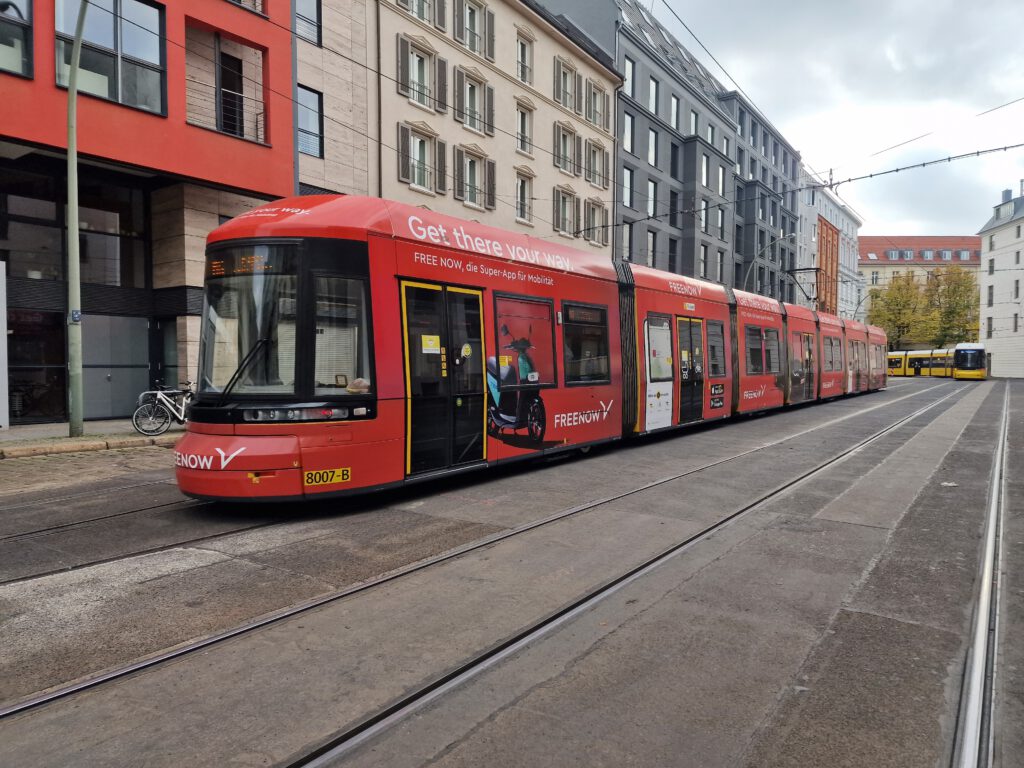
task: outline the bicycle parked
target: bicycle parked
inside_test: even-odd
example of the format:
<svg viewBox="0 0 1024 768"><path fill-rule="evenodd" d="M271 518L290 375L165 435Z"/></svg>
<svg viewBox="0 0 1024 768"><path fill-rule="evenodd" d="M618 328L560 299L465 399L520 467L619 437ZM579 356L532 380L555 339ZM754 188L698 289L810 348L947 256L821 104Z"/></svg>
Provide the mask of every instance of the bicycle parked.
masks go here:
<svg viewBox="0 0 1024 768"><path fill-rule="evenodd" d="M138 400L139 404L132 417L133 426L139 432L148 436L160 435L167 431L172 419L179 424L184 424L187 418L187 409L194 395L191 381L185 382L184 389L168 389L157 380L157 389L141 393Z"/></svg>

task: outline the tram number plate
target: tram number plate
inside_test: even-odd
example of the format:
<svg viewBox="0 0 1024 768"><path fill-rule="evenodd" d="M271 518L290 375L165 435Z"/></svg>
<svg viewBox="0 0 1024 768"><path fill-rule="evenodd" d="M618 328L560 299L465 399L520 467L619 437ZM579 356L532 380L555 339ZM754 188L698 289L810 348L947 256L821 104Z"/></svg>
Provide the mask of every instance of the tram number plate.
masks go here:
<svg viewBox="0 0 1024 768"><path fill-rule="evenodd" d="M304 486L316 486L334 484L349 482L351 479L351 468L337 468L303 472Z"/></svg>

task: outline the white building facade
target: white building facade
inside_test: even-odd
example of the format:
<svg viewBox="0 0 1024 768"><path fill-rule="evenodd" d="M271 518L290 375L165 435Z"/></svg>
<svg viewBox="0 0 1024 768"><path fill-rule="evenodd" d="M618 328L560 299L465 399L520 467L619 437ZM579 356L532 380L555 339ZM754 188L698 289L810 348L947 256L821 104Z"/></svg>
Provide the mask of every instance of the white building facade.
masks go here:
<svg viewBox="0 0 1024 768"><path fill-rule="evenodd" d="M980 292L980 339L990 356L990 376L1024 378L1024 304L1022 290L1024 283L1024 265L1021 258L1024 247L1024 180L1022 180L1020 196L1013 198L1011 190L1003 190L1001 202L994 208L993 216L978 233L982 239L981 265L978 276Z"/></svg>

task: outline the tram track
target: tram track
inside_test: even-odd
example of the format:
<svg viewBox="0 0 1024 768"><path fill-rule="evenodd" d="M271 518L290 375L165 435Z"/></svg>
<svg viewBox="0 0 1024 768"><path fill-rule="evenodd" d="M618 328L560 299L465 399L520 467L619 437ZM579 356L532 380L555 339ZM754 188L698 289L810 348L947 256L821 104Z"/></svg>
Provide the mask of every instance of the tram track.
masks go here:
<svg viewBox="0 0 1024 768"><path fill-rule="evenodd" d="M983 541L984 547L978 579L978 589L972 623L971 642L965 661L960 707L957 718L953 766L957 768L987 768L993 765L994 751L994 728L993 715L995 703L1001 594L1001 573L1003 523L1006 495L1007 472L1006 468L1010 410L1010 384L1006 382L1001 423L989 484L989 494Z"/></svg>
<svg viewBox="0 0 1024 768"><path fill-rule="evenodd" d="M36 708L79 692L105 684L285 620L452 560L473 552L607 504L639 494L661 485L723 465L848 420L949 385L944 383L853 412L710 462L649 482L637 487L584 503L465 544L438 555L415 562L360 583L315 597L292 606L268 613L232 628L143 657L131 663L60 686L0 708L0 719ZM692 543L806 479L939 405L962 391L960 387L898 419L805 474L777 488L687 541Z"/></svg>

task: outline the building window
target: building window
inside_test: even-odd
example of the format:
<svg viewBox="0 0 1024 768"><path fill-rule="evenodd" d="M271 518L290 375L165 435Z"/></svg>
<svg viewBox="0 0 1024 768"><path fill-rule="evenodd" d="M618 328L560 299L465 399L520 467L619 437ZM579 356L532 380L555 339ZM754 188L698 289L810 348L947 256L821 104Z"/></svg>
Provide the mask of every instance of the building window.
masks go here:
<svg viewBox="0 0 1024 768"><path fill-rule="evenodd" d="M635 62L628 57L624 57L624 83L623 88L627 96L635 97Z"/></svg>
<svg viewBox="0 0 1024 768"><path fill-rule="evenodd" d="M557 123L554 130L555 135L554 164L567 173L579 175L578 170L582 158L576 156L577 151L581 151L580 142L573 131Z"/></svg>
<svg viewBox="0 0 1024 768"><path fill-rule="evenodd" d="M902 260L909 261L913 260L914 253L913 250L902 250L901 252Z"/></svg>
<svg viewBox="0 0 1024 768"><path fill-rule="evenodd" d="M871 271L871 285L878 285L879 281L880 273L877 271Z"/></svg>
<svg viewBox="0 0 1024 768"><path fill-rule="evenodd" d="M580 94L577 94L578 77L574 69L560 59L556 57L554 61L555 71L555 100L564 107L580 112L579 103Z"/></svg>
<svg viewBox="0 0 1024 768"><path fill-rule="evenodd" d="M446 144L432 137L417 132L408 125L399 124L399 181L406 183L420 191L445 193L447 189Z"/></svg>
<svg viewBox="0 0 1024 768"><path fill-rule="evenodd" d="M628 207L633 208L633 186L634 170L628 167L623 167L623 180L622 184L623 196L623 204Z"/></svg>
<svg viewBox="0 0 1024 768"><path fill-rule="evenodd" d="M988 261L988 274L993 275L995 270L995 266L994 259L990 258Z"/></svg>
<svg viewBox="0 0 1024 768"><path fill-rule="evenodd" d="M584 234L586 239L594 245L608 245L608 210L597 200L588 200L584 207Z"/></svg>
<svg viewBox="0 0 1024 768"><path fill-rule="evenodd" d="M1014 298L1015 300L1020 298L1020 283L1019 279L1015 279L1014 284Z"/></svg>
<svg viewBox="0 0 1024 768"><path fill-rule="evenodd" d="M991 251L995 249L994 233L989 238L989 250Z"/></svg>
<svg viewBox="0 0 1024 768"><path fill-rule="evenodd" d="M659 92L659 82L653 77L651 77L649 83L648 106L649 111L657 116L658 109Z"/></svg>
<svg viewBox="0 0 1024 768"><path fill-rule="evenodd" d="M992 307L994 303L994 286L990 285L987 288L987 306Z"/></svg>
<svg viewBox="0 0 1024 768"><path fill-rule="evenodd" d="M701 244L699 258L699 276L703 279L707 279L707 268L708 246L705 244Z"/></svg>
<svg viewBox="0 0 1024 768"><path fill-rule="evenodd" d="M300 152L316 157L323 157L323 123L322 94L298 84L298 110L297 144Z"/></svg>
<svg viewBox="0 0 1024 768"><path fill-rule="evenodd" d="M699 116L697 112L691 109L690 116L690 134L695 135L698 133L699 123Z"/></svg>
<svg viewBox="0 0 1024 768"><path fill-rule="evenodd" d="M655 215L657 192L657 183L653 180L649 179L647 185L647 214L652 217Z"/></svg>
<svg viewBox="0 0 1024 768"><path fill-rule="evenodd" d="M632 239L633 223L625 219L622 223L622 258L626 261L631 261L633 256L632 249Z"/></svg>
<svg viewBox="0 0 1024 768"><path fill-rule="evenodd" d="M703 232L708 232L708 221L709 203L707 199L702 199L700 206L700 225Z"/></svg>
<svg viewBox="0 0 1024 768"><path fill-rule="evenodd" d="M464 80L462 113L464 117L464 125L474 130L481 131L483 127L482 102L482 96L484 88L483 84L468 76Z"/></svg>
<svg viewBox="0 0 1024 768"><path fill-rule="evenodd" d="M532 179L521 173L517 173L516 182L516 219L525 222L532 222Z"/></svg>
<svg viewBox="0 0 1024 768"><path fill-rule="evenodd" d="M588 80L587 85L585 112L586 119L594 125L599 127L606 126L608 117L607 112L609 103L607 93L593 82Z"/></svg>
<svg viewBox="0 0 1024 768"><path fill-rule="evenodd" d="M718 238L721 240L725 241L725 214L722 207L718 206L716 211Z"/></svg>
<svg viewBox="0 0 1024 768"><path fill-rule="evenodd" d="M321 0L295 0L295 32L297 36L320 47L321 44Z"/></svg>
<svg viewBox="0 0 1024 768"><path fill-rule="evenodd" d="M482 206L483 201L482 178L482 162L480 158L470 153L465 153L463 181L463 201L472 205Z"/></svg>
<svg viewBox="0 0 1024 768"><path fill-rule="evenodd" d="M717 190L719 195L724 196L725 178L725 167L720 165L718 167L718 183Z"/></svg>
<svg viewBox="0 0 1024 768"><path fill-rule="evenodd" d="M553 223L555 231L568 235L578 236L576 223L580 212L579 198L567 191L556 189L554 196L554 213Z"/></svg>
<svg viewBox="0 0 1024 768"><path fill-rule="evenodd" d="M1013 333L1017 333L1019 329L1019 314L1014 312L1013 319Z"/></svg>
<svg viewBox="0 0 1024 768"><path fill-rule="evenodd" d="M32 73L32 14L31 0L15 0L11 2L0 2L0 70L28 76Z"/></svg>
<svg viewBox="0 0 1024 768"><path fill-rule="evenodd" d="M679 217L680 213L679 208L679 193L674 190L670 190L669 213L669 224L674 227L679 227Z"/></svg>
<svg viewBox="0 0 1024 768"><path fill-rule="evenodd" d="M722 151L724 155L728 158L730 153L730 142L729 137L723 136L722 143Z"/></svg>
<svg viewBox="0 0 1024 768"><path fill-rule="evenodd" d="M707 130L707 140L710 145L714 146L715 142L715 126L709 123L706 128Z"/></svg>
<svg viewBox="0 0 1024 768"><path fill-rule="evenodd" d="M960 250L958 253L960 261L966 261L970 260L971 256L971 250Z"/></svg>
<svg viewBox="0 0 1024 768"><path fill-rule="evenodd" d="M646 266L651 267L655 267L655 258L657 237L655 231L647 230L647 243Z"/></svg>
<svg viewBox="0 0 1024 768"><path fill-rule="evenodd" d="M670 118L672 126L676 131L680 130L680 104L679 99L676 95L672 94L670 98Z"/></svg>
<svg viewBox="0 0 1024 768"><path fill-rule="evenodd" d="M430 56L414 47L410 46L409 61L409 74L408 83L411 100L421 105L432 109L430 79Z"/></svg>
<svg viewBox="0 0 1024 768"><path fill-rule="evenodd" d="M934 260L934 251L930 249L926 249L921 251L921 257L925 260L931 261Z"/></svg>
<svg viewBox="0 0 1024 768"><path fill-rule="evenodd" d="M658 133L653 129L649 129L648 155L647 158L649 164L653 166L657 166L658 156Z"/></svg>
<svg viewBox="0 0 1024 768"><path fill-rule="evenodd" d="M710 178L709 177L709 168L710 160L708 154L702 154L701 167L701 179L703 187L709 187Z"/></svg>
<svg viewBox="0 0 1024 768"><path fill-rule="evenodd" d="M517 150L529 155L532 154L533 147L532 138L532 111L527 107L521 104L517 104Z"/></svg>
<svg viewBox="0 0 1024 768"><path fill-rule="evenodd" d="M609 185L608 175L610 155L600 144L588 140L586 144L584 170L585 179L590 183L606 189Z"/></svg>
<svg viewBox="0 0 1024 768"><path fill-rule="evenodd" d="M479 209L494 210L496 206L495 186L496 182L496 162L458 145L454 150L454 159L453 166L455 173L454 196L456 200L462 200L465 205ZM438 156L442 155L439 149Z"/></svg>
<svg viewBox="0 0 1024 768"><path fill-rule="evenodd" d="M721 283L725 283L725 252L722 250L717 250L717 281Z"/></svg>
<svg viewBox="0 0 1024 768"><path fill-rule="evenodd" d="M463 5L463 18L456 21L457 28L461 26L461 39L472 52L480 54L484 53L485 17L485 10L479 5L468 0Z"/></svg>
<svg viewBox="0 0 1024 768"><path fill-rule="evenodd" d="M123 104L163 114L165 78L163 24L164 8L135 0L106 0L103 6L90 4L86 13L78 81L78 90ZM79 4L71 0L57 0L57 84L66 87ZM241 99L240 71L237 96Z"/></svg>
<svg viewBox="0 0 1024 768"><path fill-rule="evenodd" d="M623 132L622 136L623 148L626 152L634 153L634 123L633 116L627 112L623 112Z"/></svg>
<svg viewBox="0 0 1024 768"><path fill-rule="evenodd" d="M669 259L668 272L678 273L678 247L679 245L678 240L670 237L668 250L669 254Z"/></svg>
<svg viewBox="0 0 1024 768"><path fill-rule="evenodd" d="M517 77L521 82L529 84L533 82L532 61L532 42L519 35L517 38Z"/></svg>
<svg viewBox="0 0 1024 768"><path fill-rule="evenodd" d="M952 250L941 250L940 255L941 259L945 261L952 261Z"/></svg>
<svg viewBox="0 0 1024 768"><path fill-rule="evenodd" d="M993 334L993 317L986 317L986 338L992 339Z"/></svg>

